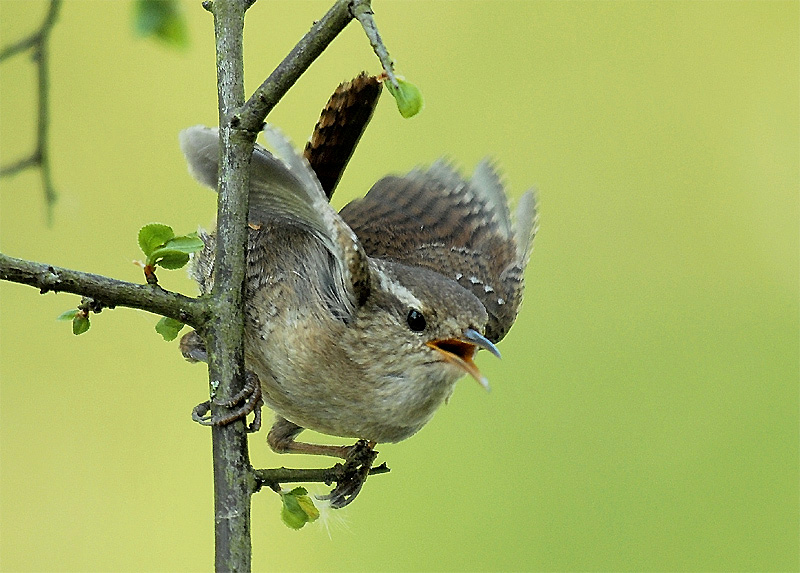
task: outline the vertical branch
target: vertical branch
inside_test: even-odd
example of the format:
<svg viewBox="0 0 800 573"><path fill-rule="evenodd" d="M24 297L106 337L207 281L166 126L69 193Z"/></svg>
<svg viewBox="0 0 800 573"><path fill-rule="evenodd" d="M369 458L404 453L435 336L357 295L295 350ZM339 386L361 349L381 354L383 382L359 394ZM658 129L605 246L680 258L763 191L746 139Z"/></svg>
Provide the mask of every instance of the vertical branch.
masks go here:
<svg viewBox="0 0 800 573"><path fill-rule="evenodd" d="M231 128L229 117L244 103L243 62L243 32L245 12L250 3L246 0L216 0L210 6L214 16L216 41L221 157L219 184L217 242L213 293L214 319L206 334L209 354L209 375L212 397L220 401L228 400L243 388L245 375L243 345L244 335L243 286L245 274L246 218L248 203L249 166L255 135ZM231 424L212 428L215 501L215 563L217 571L249 571L251 567L250 514L250 497L254 489L244 424L241 420ZM214 404L215 416L224 416L227 408Z"/></svg>

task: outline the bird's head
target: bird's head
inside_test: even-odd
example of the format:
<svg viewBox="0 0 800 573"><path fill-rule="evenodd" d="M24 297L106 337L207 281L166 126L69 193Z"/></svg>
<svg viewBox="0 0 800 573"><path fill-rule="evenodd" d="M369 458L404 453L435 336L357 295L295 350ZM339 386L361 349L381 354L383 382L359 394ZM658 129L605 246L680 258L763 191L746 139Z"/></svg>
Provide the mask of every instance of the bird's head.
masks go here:
<svg viewBox="0 0 800 573"><path fill-rule="evenodd" d="M479 349L485 349L499 357L498 349L483 334L488 318L486 310L478 298L455 282L433 271L385 261L373 261L373 294L359 315L358 321L362 344L367 351L366 358L384 373L407 379L410 385L422 388L445 384L449 386L466 373L488 388L488 382L472 360Z"/></svg>

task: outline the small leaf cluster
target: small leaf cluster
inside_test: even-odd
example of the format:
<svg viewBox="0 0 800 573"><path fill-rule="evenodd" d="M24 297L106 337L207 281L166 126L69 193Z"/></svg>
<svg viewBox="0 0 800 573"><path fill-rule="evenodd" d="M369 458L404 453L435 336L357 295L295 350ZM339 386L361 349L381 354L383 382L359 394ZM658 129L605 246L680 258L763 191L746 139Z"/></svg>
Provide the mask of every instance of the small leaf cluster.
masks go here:
<svg viewBox="0 0 800 573"><path fill-rule="evenodd" d="M281 519L289 527L296 530L301 529L306 523L314 521L319 518L319 511L314 504L306 489L302 487L297 487L287 492L279 492L282 500Z"/></svg>
<svg viewBox="0 0 800 573"><path fill-rule="evenodd" d="M158 266L172 270L185 266L189 260L189 255L202 249L203 243L196 232L180 236L176 236L173 230L170 226L158 223L151 223L141 228L138 235L139 246L147 258L146 265L152 269Z"/></svg>
<svg viewBox="0 0 800 573"><path fill-rule="evenodd" d="M145 265L145 275L149 283L156 284L154 270L157 265L167 269L179 269L188 263L190 254L199 251L203 248L203 243L196 232L177 237L170 226L158 223L151 223L141 228L138 235L138 242L141 249L147 258ZM174 340L185 325L180 321L166 317L162 317L154 329L167 341Z"/></svg>
<svg viewBox="0 0 800 573"><path fill-rule="evenodd" d="M157 280L155 276L155 267L160 266L166 269L179 269L188 263L190 254L201 250L204 244L195 232L177 237L172 228L167 225L156 223L151 223L141 228L138 234L138 243L146 257L144 271L148 284L157 285ZM79 307L67 311L58 316L57 320L72 321L74 335L84 334L91 326L89 316L90 311L95 313L102 311L102 304L98 304L90 299L84 298ZM156 330L167 341L174 340L185 324L172 318L162 317L156 326Z"/></svg>
<svg viewBox="0 0 800 573"><path fill-rule="evenodd" d="M57 317L57 320L66 321L71 320L73 333L75 335L79 335L84 333L90 329L90 321L88 315L88 311L84 309L77 308L66 311Z"/></svg>

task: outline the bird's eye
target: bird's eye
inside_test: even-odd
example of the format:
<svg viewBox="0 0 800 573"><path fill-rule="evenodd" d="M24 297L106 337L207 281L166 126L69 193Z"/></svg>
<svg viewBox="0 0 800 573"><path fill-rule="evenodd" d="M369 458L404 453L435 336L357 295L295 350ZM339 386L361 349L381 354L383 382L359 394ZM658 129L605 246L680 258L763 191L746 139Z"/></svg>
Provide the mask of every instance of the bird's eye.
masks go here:
<svg viewBox="0 0 800 573"><path fill-rule="evenodd" d="M426 320L422 313L415 309L411 309L408 314L407 319L407 323L410 329L415 332L420 332L424 330L426 326Z"/></svg>

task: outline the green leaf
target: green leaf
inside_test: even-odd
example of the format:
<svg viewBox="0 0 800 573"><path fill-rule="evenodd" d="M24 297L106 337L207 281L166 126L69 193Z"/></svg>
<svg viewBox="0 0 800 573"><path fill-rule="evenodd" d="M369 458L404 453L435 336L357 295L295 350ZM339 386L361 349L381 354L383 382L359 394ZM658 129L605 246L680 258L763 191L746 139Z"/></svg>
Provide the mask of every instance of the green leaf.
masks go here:
<svg viewBox="0 0 800 573"><path fill-rule="evenodd" d="M138 235L138 239L139 245L144 254L148 257L158 248L175 237L173 229L169 226L158 223L151 223L141 228Z"/></svg>
<svg viewBox="0 0 800 573"><path fill-rule="evenodd" d="M306 513L308 518L308 522L312 522L319 518L320 513L314 504L312 499L307 495L298 495L296 496L299 507Z"/></svg>
<svg viewBox="0 0 800 573"><path fill-rule="evenodd" d="M385 84L391 95L395 98L398 109L403 118L411 118L423 109L424 105L424 101L420 90L413 84L399 77L397 78L398 88L395 88L390 80L386 80Z"/></svg>
<svg viewBox="0 0 800 573"><path fill-rule="evenodd" d="M66 311L58 316L56 320L65 321L69 320L73 320L78 314L81 311L77 308Z"/></svg>
<svg viewBox="0 0 800 573"><path fill-rule="evenodd" d="M134 5L134 28L139 35L145 37L152 37L173 47L184 48L188 47L188 27L181 11L180 5L177 0L138 0Z"/></svg>
<svg viewBox="0 0 800 573"><path fill-rule="evenodd" d="M192 253L200 251L204 245L203 241L197 236L197 232L186 235L172 238L163 245L167 249L184 252L185 253Z"/></svg>
<svg viewBox="0 0 800 573"><path fill-rule="evenodd" d="M185 325L184 323L168 317L162 317L156 325L155 330L163 337L165 341L170 341L174 340Z"/></svg>
<svg viewBox="0 0 800 573"><path fill-rule="evenodd" d="M147 263L151 265L158 265L166 269L173 270L178 269L186 265L189 260L189 255L186 253L181 251L164 248L159 248L152 253L148 258Z"/></svg>
<svg viewBox="0 0 800 573"><path fill-rule="evenodd" d="M82 334L89 330L90 326L90 321L88 317L81 314L77 314L73 319L73 334L78 335Z"/></svg>
<svg viewBox="0 0 800 573"><path fill-rule="evenodd" d="M284 523L289 527L293 529L300 529L307 523L316 520L319 516L319 512L308 495L306 490L300 486L288 492L280 492L282 503L281 517Z"/></svg>
<svg viewBox="0 0 800 573"><path fill-rule="evenodd" d="M306 514L299 505L295 497L289 494L281 494L283 505L282 504L281 517L283 522L290 528L297 530L301 529L308 521L308 518Z"/></svg>

